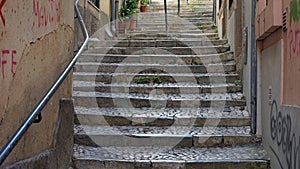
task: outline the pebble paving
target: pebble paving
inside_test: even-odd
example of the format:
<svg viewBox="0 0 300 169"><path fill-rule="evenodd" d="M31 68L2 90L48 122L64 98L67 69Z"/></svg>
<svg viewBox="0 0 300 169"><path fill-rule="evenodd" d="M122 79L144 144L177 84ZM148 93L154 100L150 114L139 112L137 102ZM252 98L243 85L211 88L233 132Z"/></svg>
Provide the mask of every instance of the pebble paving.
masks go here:
<svg viewBox="0 0 300 169"><path fill-rule="evenodd" d="M101 115L117 116L128 117L168 117L172 118L179 117L191 117L214 118L218 117L229 118L248 118L249 116L249 112L245 110L244 111L242 107L231 107L222 109L214 108L181 108L177 109L173 108L121 108L96 108L76 107L75 110L77 114Z"/></svg>
<svg viewBox="0 0 300 169"><path fill-rule="evenodd" d="M172 160L173 162L180 161L214 161L227 160L231 161L236 160L252 160L267 159L266 154L261 145L257 144L251 144L253 145L248 145L228 147L199 148L194 147L190 148L183 148L161 147L92 147L76 145L74 147L74 157L77 159L84 158L84 159L113 160L130 160L134 161L139 160Z"/></svg>
<svg viewBox="0 0 300 169"><path fill-rule="evenodd" d="M164 15L162 9L162 1L152 0L155 4L148 9L156 11L138 15L138 29L117 35L117 40L103 41L95 37L91 39L88 50L84 52L75 69L73 83L74 87L73 94L75 101L83 101L75 107L76 117L74 131L74 165L83 161L81 168L93 161L152 163L156 162L171 163L225 162L225 168L231 168L230 162L236 163L245 161L251 163L260 162L267 163L268 157L261 144L261 139L251 135L250 115L245 106L245 101L238 75L235 71L233 54L227 40L219 40L211 22L211 15L212 5L193 7L196 12L189 11L191 7L185 5L181 12L181 18L173 14L178 11L170 9L169 18L169 33L164 32ZM125 100L144 103L139 106L127 108L119 108L117 104L110 104L110 100L123 102ZM149 82L139 82L138 79L145 76L162 78L159 83ZM152 70L132 72L140 68L153 68L168 67L173 71L153 71ZM202 124L208 120L223 120L223 124L213 123L206 126ZM89 103L94 101L105 102L101 108ZM187 106L177 106L179 101L188 103L191 108ZM217 101L210 107L203 107L210 101ZM185 66L189 68L194 68L198 71L184 71ZM177 1L174 0L170 8L176 9ZM160 105L163 101L173 101L166 106ZM220 102L229 104L225 106L218 106ZM198 106L199 101L203 102L202 108ZM204 66L209 66L203 71L199 70ZM145 103L145 99L150 102L150 107ZM198 120L198 125L194 125L193 120ZM202 1L207 5L213 1ZM255 168L253 164L244 168ZM146 120L158 120L152 123ZM80 118L85 118L81 125ZM211 72L208 68L215 69ZM168 165L168 169L174 169ZM182 44L177 42L182 40ZM174 125L177 121L179 125ZM96 141L101 141L98 145ZM211 39L213 43L209 43Z"/></svg>
<svg viewBox="0 0 300 169"><path fill-rule="evenodd" d="M225 136L233 136L246 135L250 135L250 128L249 126L239 127L197 127L187 126L189 127L181 126L160 127L138 126L96 126L78 125L74 127L74 132L78 134L84 134L91 135L89 134L112 135L129 135L148 134L159 135L163 136L163 135L167 136L174 135L192 135L190 136L199 135L206 136L210 135Z"/></svg>
<svg viewBox="0 0 300 169"><path fill-rule="evenodd" d="M235 93L211 93L191 94L157 94L153 93L149 94L139 93L108 93L92 92L88 92L74 91L72 96L89 97L99 97L114 98L118 98L139 99L147 99L168 100L182 100L186 99L193 100L243 100L243 94L239 92Z"/></svg>

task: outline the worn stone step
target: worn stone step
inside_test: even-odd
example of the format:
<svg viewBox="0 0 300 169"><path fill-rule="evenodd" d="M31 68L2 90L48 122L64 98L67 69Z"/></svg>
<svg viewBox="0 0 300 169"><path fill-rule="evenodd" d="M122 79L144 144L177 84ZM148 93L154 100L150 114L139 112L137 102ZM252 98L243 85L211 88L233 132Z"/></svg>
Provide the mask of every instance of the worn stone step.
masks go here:
<svg viewBox="0 0 300 169"><path fill-rule="evenodd" d="M233 56L232 52L228 52L220 54L204 55L130 55L108 54L83 54L79 57L78 62L78 63L83 62L91 62L112 63L119 63L123 62L128 63L141 63L166 64L175 63L173 64L191 65L195 64L197 65L215 63L221 63L231 61L233 60Z"/></svg>
<svg viewBox="0 0 300 169"><path fill-rule="evenodd" d="M250 119L249 114L246 110L242 110L242 107L232 107L223 109L213 108L183 108L179 109L165 108L161 109L157 108L97 108L75 107L76 114L75 115L75 124L82 125L93 125L126 126L191 126L204 127L202 126L211 127L216 126L229 127L246 126L250 126Z"/></svg>
<svg viewBox="0 0 300 169"><path fill-rule="evenodd" d="M150 27L150 26L137 25L137 28L133 30L128 30L127 33L164 33L165 31L165 25L159 26L160 27L154 26ZM188 29L190 30L184 29L180 29L180 27L176 28L171 26L169 30L167 31L170 33L179 33L177 34L186 33L197 33L202 34L200 33L205 33L204 27L203 29L193 29L195 30Z"/></svg>
<svg viewBox="0 0 300 169"><path fill-rule="evenodd" d="M136 28L131 30L129 29L125 32L128 34L132 34L130 33L137 34L161 34L166 32L165 28L165 24L161 24L161 26L139 26L139 24ZM198 34L209 33L206 30L208 29L199 29L195 27L195 29L191 30L193 29L186 30L188 29L181 29L180 26L176 28L171 26L169 30L168 28L168 33L174 34L182 34L191 33Z"/></svg>
<svg viewBox="0 0 300 169"><path fill-rule="evenodd" d="M194 34L205 34L207 30L212 31L216 31L217 26L214 24L207 21L203 21L205 22L194 23L190 22L185 24L179 23L172 23L168 22L168 33L173 34L185 34L189 33ZM148 34L152 33L152 34L156 33L157 34L161 34L165 33L166 25L164 21L160 21L162 22L138 22L136 28L132 30L129 30L128 32L137 34L138 33L143 34L148 33Z"/></svg>
<svg viewBox="0 0 300 169"><path fill-rule="evenodd" d="M198 28L195 30L184 30L186 29L180 30L180 27L176 28L171 26L171 29L168 29L168 33L184 34L187 33L199 33L197 34L205 33L215 33L218 31L215 29L211 29L209 28L214 26L210 26L208 25L206 26L202 26ZM166 33L165 28L162 27L158 28L149 28L147 25L146 27L142 26L138 26L136 29L132 30L127 30L126 34L135 33L142 33L157 34Z"/></svg>
<svg viewBox="0 0 300 169"><path fill-rule="evenodd" d="M218 84L202 85L190 83L162 83L160 84L146 83L141 84L137 83L126 83L122 82L118 83L112 83L110 84L92 81L74 81L73 84L73 90L76 91L86 91L109 92L117 92L122 93L126 92L141 93L149 93L153 91L154 90L160 90L167 94L182 93L190 94L195 93L195 91L198 93L230 93L241 92L242 87L236 84Z"/></svg>
<svg viewBox="0 0 300 169"><path fill-rule="evenodd" d="M211 107L224 107L245 106L245 102L244 97L241 93L227 93L213 94L209 93L195 94L166 94L159 92L154 94L152 93L148 94L134 93L110 93L90 92L74 91L73 96L75 99L76 106L89 107L105 107L128 108L132 107L137 108L147 107L176 108L188 108Z"/></svg>
<svg viewBox="0 0 300 169"><path fill-rule="evenodd" d="M190 2L185 1L181 1L180 3L181 7L194 7L192 6L196 7L201 6L199 7L204 6L209 6L213 5L213 1L202 1L202 0L198 2L188 1ZM174 2L176 1L167 1L167 6L170 8L177 8L178 6L178 1ZM164 3L158 2L154 2L150 3L150 6L154 8L156 7L160 7L162 6L163 8Z"/></svg>
<svg viewBox="0 0 300 169"><path fill-rule="evenodd" d="M75 144L74 149L74 169L134 169L190 169L263 169L270 169L270 164L266 153L261 144L224 147L200 148L196 147L190 148L154 147L99 147L83 146Z"/></svg>
<svg viewBox="0 0 300 169"><path fill-rule="evenodd" d="M139 72L148 73L165 73L163 72L172 73L219 73L232 72L236 70L235 67L235 63L233 62L221 63L214 64L196 65L188 65L172 63L166 64L162 64L164 63L158 64L149 62L141 63L128 63L125 61L121 63L106 63L84 62L80 62L75 65L75 71L78 72L92 72L115 73L115 72L122 73L141 73Z"/></svg>
<svg viewBox="0 0 300 169"><path fill-rule="evenodd" d="M184 33L185 30L188 34L188 31L192 31L189 33L204 33L200 31L205 28L208 29L216 29L217 27L214 23L209 20L205 20L192 22L187 20L188 21L182 22L184 23L179 23L175 21L168 21L169 32L170 31L176 31L179 33ZM161 30L162 30L165 28L166 22L163 20L159 21L154 21L156 22L147 21L137 21L137 29L148 31L156 29Z"/></svg>
<svg viewBox="0 0 300 169"><path fill-rule="evenodd" d="M74 142L77 144L89 146L160 146L197 147L203 147L222 146L248 144L254 141L254 136L251 136L249 126L243 127L197 127L189 126L185 127L181 126L156 127L142 126L96 126L80 125L76 125L74 129Z"/></svg>
<svg viewBox="0 0 300 169"><path fill-rule="evenodd" d="M184 12L196 12L194 11L200 12L210 10L212 11L213 7L212 5L207 5L209 6L199 6L189 7L185 7L181 8L181 11ZM151 6L148 8L148 12L164 12L164 6L162 5L158 5L160 6ZM170 6L172 7L167 7L167 11L168 13L172 13L176 14L178 11L178 7L176 6L174 7Z"/></svg>
<svg viewBox="0 0 300 169"><path fill-rule="evenodd" d="M178 32L184 30L199 30L198 26L212 25L214 24L211 20L211 18L200 18L196 20L197 19L190 19L182 20L182 22L180 23L178 23L178 19L177 18L173 20L168 20L168 25L170 30L177 30ZM137 27L141 27L144 29L142 30L160 29L165 28L165 24L166 24L165 20L160 18L155 20L151 18L147 19L143 18L144 19L137 20Z"/></svg>
<svg viewBox="0 0 300 169"><path fill-rule="evenodd" d="M182 12L182 10L179 16L176 10L176 13L168 13L168 19L176 19L183 20L187 18L190 19L202 20L202 17L212 17L213 12L209 10L204 11L205 10L201 11L193 12L190 11L186 12ZM149 12L145 13L139 13L135 16L137 16L137 18L147 19L160 20L164 20L165 13L159 12ZM189 17L184 17L187 16Z"/></svg>
<svg viewBox="0 0 300 169"><path fill-rule="evenodd" d="M178 73L174 74L168 73L170 74L144 74L140 75L127 73L106 73L86 72L74 72L74 76L73 79L75 80L86 81L91 81L109 83L114 82L112 81L119 82L135 82L139 80L140 78L148 76L150 78L159 78L162 82L166 82L171 83L171 82L184 83L208 84L223 83L234 83L238 80L239 80L238 74L234 73L226 73L228 74L220 73L193 74L189 73L180 74Z"/></svg>
<svg viewBox="0 0 300 169"><path fill-rule="evenodd" d="M134 40L136 39L130 39L110 40L100 40L95 38L89 40L88 47L105 47L103 46L112 47L146 47L144 46L153 47L170 47L191 46L212 46L225 45L229 42L226 40L205 40L201 41L194 39L185 40L175 39L170 39L162 40L164 39L159 40L151 39L146 40L140 39Z"/></svg>
<svg viewBox="0 0 300 169"><path fill-rule="evenodd" d="M198 46L178 47L112 47L114 48L108 47L90 47L89 50L88 50L83 53L88 53L107 54L126 54L124 55L133 54L163 54L184 55L197 55L212 54L228 52L231 48L227 45L223 45L219 46Z"/></svg>
<svg viewBox="0 0 300 169"><path fill-rule="evenodd" d="M215 29L216 27L211 21L207 19L200 22L191 22L187 20L181 22L175 21L168 21L168 25L169 33L174 33L172 34L179 33L193 33L193 34L197 33L199 34L204 33L200 31L205 28L208 29ZM156 22L148 21L137 21L137 30L152 31L150 30L154 31L156 28L158 32L159 31L163 31L166 26L166 22L163 20L159 21L154 21Z"/></svg>
<svg viewBox="0 0 300 169"><path fill-rule="evenodd" d="M180 34L174 33L165 34L167 33L130 33L132 34L124 35L124 39L126 36L126 39L142 39L140 38L148 39L160 39L173 38L171 39L178 38L185 38L183 39L195 38L193 39L197 38L200 40L204 38L217 40L218 38L218 34L216 33L204 33L200 34L184 33ZM119 37L122 38L122 36Z"/></svg>
<svg viewBox="0 0 300 169"><path fill-rule="evenodd" d="M212 18L212 14L207 12L196 12L198 13L192 12L183 12L179 14L181 15L175 14L168 14L167 17L168 22L173 23L177 22L176 21L180 23L187 23L185 22L192 23L197 23L197 22L201 23L210 22L208 23L213 23ZM136 19L138 23L149 23L153 22L153 23L157 22L161 22L165 21L166 17L165 13L156 13L154 14L146 14L148 15L141 14L137 14Z"/></svg>

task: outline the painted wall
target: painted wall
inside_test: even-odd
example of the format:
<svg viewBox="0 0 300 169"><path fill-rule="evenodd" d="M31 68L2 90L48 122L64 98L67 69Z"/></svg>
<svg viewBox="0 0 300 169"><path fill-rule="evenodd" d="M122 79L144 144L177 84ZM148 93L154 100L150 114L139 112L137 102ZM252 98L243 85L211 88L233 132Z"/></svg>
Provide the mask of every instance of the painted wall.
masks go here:
<svg viewBox="0 0 300 169"><path fill-rule="evenodd" d="M283 40L282 40L269 47L262 51L261 61L263 66L261 67L262 73L261 101L263 116L263 139L265 147L268 151L271 158L271 165L272 169L298 169L300 166L300 135L299 131L300 127L300 123L298 122L300 118L300 107L292 106L286 106L281 104L281 77L282 73L281 68L282 62L282 58L281 51L282 53Z"/></svg>
<svg viewBox="0 0 300 169"><path fill-rule="evenodd" d="M251 25L252 1L246 0L242 1L238 0L235 0L230 10L228 0L223 0L221 5L217 0L217 5L218 21L217 19L219 34L219 38L224 38L223 35L225 32L225 38L228 39L231 49L234 53L236 63L236 67L238 72L239 73L243 83L243 92L246 98L247 104L247 110L251 113L251 64L251 50L253 46L251 43ZM258 135L262 135L261 128L261 114L258 110L257 127L257 131ZM224 16L226 18L224 22L223 20ZM245 32L246 27L248 30L246 34L246 30ZM223 24L223 23L225 23L225 29ZM220 5L222 7L219 9Z"/></svg>
<svg viewBox="0 0 300 169"><path fill-rule="evenodd" d="M88 33L89 34L91 38L96 37L100 39L104 39L105 32L104 25L108 24L109 22L109 16L105 14L102 10L95 7L93 3L92 3L88 0L80 0L79 3L79 7L83 17L84 22L86 26ZM81 36L80 35L78 41L80 45L83 41L83 37ZM79 34L81 34L80 28L79 30ZM103 37L97 37L98 35ZM101 4L99 5L103 4L101 0ZM108 5L108 1L104 1L107 2ZM96 32L96 36L95 34Z"/></svg>
<svg viewBox="0 0 300 169"><path fill-rule="evenodd" d="M251 43L251 38L252 34L251 29L252 19L251 15L252 11L252 1L246 0L244 0L243 6L244 16L244 26L243 30L248 29L248 33L244 35L243 40L243 46L244 46L242 54L243 68L243 80L242 78L243 84L243 91L246 98L248 111L251 112L251 61L252 57L251 51L253 47L254 44ZM257 135L262 135L261 129L260 114L259 110L258 109L257 128Z"/></svg>
<svg viewBox="0 0 300 169"><path fill-rule="evenodd" d="M284 54L283 73L283 84L282 88L283 92L282 99L282 103L288 105L300 105L300 76L300 14L299 16L300 10L300 0L291 0L289 5L286 1L284 5L285 5L287 9L287 30L283 33L284 45L285 45L283 53Z"/></svg>
<svg viewBox="0 0 300 169"><path fill-rule="evenodd" d="M110 17L110 0L101 0L100 4L100 8L106 15Z"/></svg>
<svg viewBox="0 0 300 169"><path fill-rule="evenodd" d="M299 134L300 125L299 121L300 117L300 113L299 100L300 94L299 90L300 62L298 58L297 48L299 44L297 31L300 27L299 23L297 19L299 13L298 8L299 4L299 0L285 0L281 1L275 0L271 3L281 3L277 6L282 6L281 12L278 12L281 18L286 9L287 13L286 18L287 18L286 29L283 24L279 29L272 32L262 40L259 41L259 52L261 64L261 88L260 92L261 100L261 106L263 126L263 138L265 147L268 151L271 158L271 167L275 169L296 169L300 168L300 132ZM257 8L259 13L261 7ZM276 18L273 20L277 20L280 18Z"/></svg>
<svg viewBox="0 0 300 169"><path fill-rule="evenodd" d="M41 0L16 1L0 0L0 75L0 90L1 94L0 101L0 147L2 148L4 145L28 115L59 75L73 54L74 24L74 0L51 0L47 1ZM48 149L52 144L53 136L58 114L59 98L71 98L71 78L68 78L43 111L43 119L41 123L34 124L29 130L6 161L6 163L14 162L32 156Z"/></svg>

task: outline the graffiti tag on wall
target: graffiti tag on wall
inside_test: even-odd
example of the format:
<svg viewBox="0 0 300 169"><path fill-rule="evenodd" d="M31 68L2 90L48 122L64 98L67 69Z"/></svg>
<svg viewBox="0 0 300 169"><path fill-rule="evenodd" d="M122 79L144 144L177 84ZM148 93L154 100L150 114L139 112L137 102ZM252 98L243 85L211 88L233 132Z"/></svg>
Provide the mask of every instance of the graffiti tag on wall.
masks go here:
<svg viewBox="0 0 300 169"><path fill-rule="evenodd" d="M291 29L289 33L288 37L290 41L289 43L290 47L290 58L296 57L299 56L300 50L300 42L299 37L300 39L299 35L300 37L300 29L295 29L297 30Z"/></svg>
<svg viewBox="0 0 300 169"><path fill-rule="evenodd" d="M275 142L277 147L275 148L279 149L280 153L284 155L284 158L280 158L278 154L279 153L275 151L274 147L270 147L273 152L277 158L278 161L282 169L299 169L300 165L300 138L297 138L296 134L292 131L292 122L291 117L290 115L286 113L282 113L278 108L277 104L275 100L273 100L270 115L271 139ZM287 166L289 168L287 168L283 166Z"/></svg>
<svg viewBox="0 0 300 169"><path fill-rule="evenodd" d="M15 72L15 68L17 64L18 63L14 60L15 58L16 53L17 55L17 51L15 50L2 50L0 61L1 65L0 63L1 71L1 75L2 79L5 79L7 75L13 75ZM8 66L10 70L9 72L6 72Z"/></svg>
<svg viewBox="0 0 300 169"><path fill-rule="evenodd" d="M2 12L2 8L3 8L6 1L7 0L1 0L0 5L0 17L3 24L5 27L5 22L6 24L4 16Z"/></svg>
<svg viewBox="0 0 300 169"><path fill-rule="evenodd" d="M33 22L33 26L42 27L46 27L54 23L59 23L60 21L60 1L58 0L47 0L47 2L45 3L41 3L45 1L43 0L33 0L33 12L35 17Z"/></svg>
<svg viewBox="0 0 300 169"><path fill-rule="evenodd" d="M292 26L293 22L295 24L299 23L300 17L299 12L300 14L300 4L299 0L292 0L290 3L290 22L291 28L289 32L288 39L289 39L290 51L290 58L296 57L299 56L300 50L300 40L299 42L300 29L294 26L294 29Z"/></svg>

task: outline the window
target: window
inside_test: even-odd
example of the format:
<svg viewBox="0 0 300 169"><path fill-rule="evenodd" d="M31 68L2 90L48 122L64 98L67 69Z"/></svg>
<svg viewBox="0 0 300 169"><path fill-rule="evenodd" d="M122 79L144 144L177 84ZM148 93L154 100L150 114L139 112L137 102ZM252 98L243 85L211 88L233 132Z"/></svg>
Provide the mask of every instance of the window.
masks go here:
<svg viewBox="0 0 300 169"><path fill-rule="evenodd" d="M230 10L233 4L233 1L235 0L229 0L229 8Z"/></svg>
<svg viewBox="0 0 300 169"><path fill-rule="evenodd" d="M95 4L96 7L100 8L100 0L91 0L91 2Z"/></svg>

